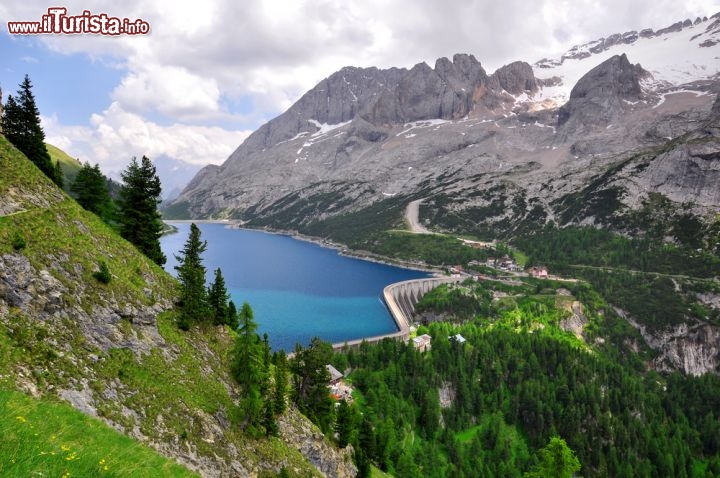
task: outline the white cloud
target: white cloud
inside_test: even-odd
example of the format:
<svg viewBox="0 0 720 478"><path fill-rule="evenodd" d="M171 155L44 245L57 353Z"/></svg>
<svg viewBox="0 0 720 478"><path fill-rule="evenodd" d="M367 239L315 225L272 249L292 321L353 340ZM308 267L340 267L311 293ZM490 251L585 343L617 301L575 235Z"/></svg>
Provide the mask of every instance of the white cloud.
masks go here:
<svg viewBox="0 0 720 478"><path fill-rule="evenodd" d="M152 159L162 155L194 164L221 164L237 146L249 135L251 131L231 131L218 127L196 126L177 123L169 126L163 126L144 119L138 114L126 111L116 102L100 114L93 114L88 126L63 126L53 117L42 117L47 142L62 148L72 156L84 161L96 162L100 164L103 170L116 177L133 156L138 157L145 155Z"/></svg>
<svg viewBox="0 0 720 478"><path fill-rule="evenodd" d="M188 72L186 68L168 65L148 64L137 71L133 71L124 77L121 83L113 92L114 99L126 109L135 112L142 113L154 110L165 116L178 119L211 113L219 112L220 91L215 80L211 78L203 78L193 73Z"/></svg>

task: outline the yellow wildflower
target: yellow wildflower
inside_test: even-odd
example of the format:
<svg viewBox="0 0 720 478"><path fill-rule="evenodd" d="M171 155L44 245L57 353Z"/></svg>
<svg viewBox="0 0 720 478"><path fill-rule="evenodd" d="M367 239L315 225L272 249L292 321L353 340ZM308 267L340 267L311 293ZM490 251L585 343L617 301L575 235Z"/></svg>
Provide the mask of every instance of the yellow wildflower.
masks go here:
<svg viewBox="0 0 720 478"><path fill-rule="evenodd" d="M70 450L70 446L65 444L61 445L61 450L65 451L69 451Z"/></svg>
<svg viewBox="0 0 720 478"><path fill-rule="evenodd" d="M105 458L101 459L99 463L100 465L104 465L105 463L105 459L103 459Z"/></svg>
<svg viewBox="0 0 720 478"><path fill-rule="evenodd" d="M15 419L22 423L25 423L27 421L25 417L21 416L16 416Z"/></svg>
<svg viewBox="0 0 720 478"><path fill-rule="evenodd" d="M107 465L106 464L103 468L104 471L108 471L109 469Z"/></svg>

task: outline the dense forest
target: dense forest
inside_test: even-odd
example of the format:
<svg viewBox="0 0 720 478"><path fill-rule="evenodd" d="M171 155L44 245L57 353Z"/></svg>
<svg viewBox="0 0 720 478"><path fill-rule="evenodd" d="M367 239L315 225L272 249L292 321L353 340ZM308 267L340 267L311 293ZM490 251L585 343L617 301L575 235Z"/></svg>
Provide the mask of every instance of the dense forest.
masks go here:
<svg viewBox="0 0 720 478"><path fill-rule="evenodd" d="M533 281L521 284L466 285L440 289L420 301L422 310L457 312L446 317L456 322L431 322L417 331L432 335L432 350L421 353L408 344L391 340L334 355L334 365L341 370L351 369L349 379L357 390L354 405L338 408L337 430L341 440L354 444L361 471L364 459L399 477L422 476L522 476L537 469L543 456L541 450L559 436L579 458L581 476L648 476L704 477L720 475L720 378L712 374L697 378L677 374L663 375L646 370L640 355L619 358L625 328L605 342L596 331L618 327L613 317L604 317L606 304L587 284L566 285ZM570 316L578 298L585 301L586 336L562 330L561 323ZM454 339L460 333L466 342Z"/></svg>
<svg viewBox="0 0 720 478"><path fill-rule="evenodd" d="M712 278L720 272L720 256L717 249L720 239L718 222L701 228L683 215L672 232L678 237L677 244L664 243L652 237L630 239L608 231L591 228L548 229L535 235L516 239L513 243L529 255L529 263L547 265L555 273L586 280L604 297L611 297L614 305L622 308L652 330L659 330L691 320L720 324L720 312L699 301L698 294L720 291L720 284Z"/></svg>

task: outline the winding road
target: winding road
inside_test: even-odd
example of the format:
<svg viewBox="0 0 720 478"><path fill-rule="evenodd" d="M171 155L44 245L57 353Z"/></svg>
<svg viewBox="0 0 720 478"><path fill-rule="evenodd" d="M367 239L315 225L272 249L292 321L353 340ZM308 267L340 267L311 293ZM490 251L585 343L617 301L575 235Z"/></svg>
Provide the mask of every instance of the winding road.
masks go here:
<svg viewBox="0 0 720 478"><path fill-rule="evenodd" d="M410 202L407 206L405 214L406 219L409 224L411 232L419 234L434 234L422 225L419 220L419 207L422 202L425 198L423 198Z"/></svg>

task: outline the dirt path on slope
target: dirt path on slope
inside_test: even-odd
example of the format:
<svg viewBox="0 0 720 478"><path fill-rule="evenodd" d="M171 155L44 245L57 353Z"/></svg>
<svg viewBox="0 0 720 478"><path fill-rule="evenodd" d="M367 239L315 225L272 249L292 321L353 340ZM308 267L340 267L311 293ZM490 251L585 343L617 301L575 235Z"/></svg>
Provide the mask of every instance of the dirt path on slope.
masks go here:
<svg viewBox="0 0 720 478"><path fill-rule="evenodd" d="M411 232L419 234L434 234L422 225L420 224L419 217L419 207L422 202L425 198L421 199L410 202L407 206L405 214L406 219L410 226Z"/></svg>

